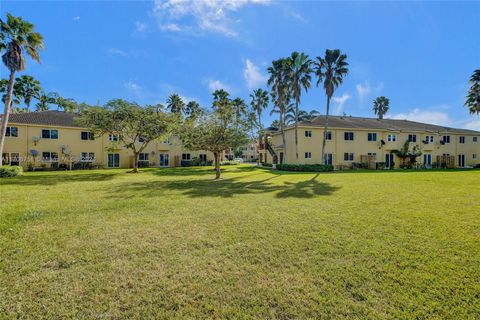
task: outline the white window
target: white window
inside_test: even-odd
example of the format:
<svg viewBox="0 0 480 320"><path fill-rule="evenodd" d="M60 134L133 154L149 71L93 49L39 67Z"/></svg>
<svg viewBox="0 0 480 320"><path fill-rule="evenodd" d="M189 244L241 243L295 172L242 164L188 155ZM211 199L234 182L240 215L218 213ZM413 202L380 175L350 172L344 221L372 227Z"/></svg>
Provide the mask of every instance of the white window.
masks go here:
<svg viewBox="0 0 480 320"><path fill-rule="evenodd" d="M149 154L147 153L139 153L139 161L149 161Z"/></svg>
<svg viewBox="0 0 480 320"><path fill-rule="evenodd" d="M188 153L183 153L182 156L182 160L190 160L190 154Z"/></svg>
<svg viewBox="0 0 480 320"><path fill-rule="evenodd" d="M14 165L19 165L20 163L20 157L19 153L2 153L2 158L3 164Z"/></svg>
<svg viewBox="0 0 480 320"><path fill-rule="evenodd" d="M344 161L354 161L354 153L344 153Z"/></svg>
<svg viewBox="0 0 480 320"><path fill-rule="evenodd" d="M429 137L428 134L425 138L424 142L427 144L435 142L434 141L434 136L430 135Z"/></svg>
<svg viewBox="0 0 480 320"><path fill-rule="evenodd" d="M311 152L305 152L305 159L311 159L312 157L312 156Z"/></svg>
<svg viewBox="0 0 480 320"><path fill-rule="evenodd" d="M373 142L377 141L377 133L368 133L367 137L368 139L368 141Z"/></svg>
<svg viewBox="0 0 480 320"><path fill-rule="evenodd" d="M389 134L387 137L387 141L391 142L395 142L396 140L396 135L394 134Z"/></svg>
<svg viewBox="0 0 480 320"><path fill-rule="evenodd" d="M472 154L472 159L475 160L477 159L477 154Z"/></svg>
<svg viewBox="0 0 480 320"><path fill-rule="evenodd" d="M344 140L347 141L353 141L354 139L354 132L344 132Z"/></svg>
<svg viewBox="0 0 480 320"><path fill-rule="evenodd" d="M10 137L18 137L18 128L16 127L8 127L6 128L6 132L5 136Z"/></svg>
<svg viewBox="0 0 480 320"><path fill-rule="evenodd" d="M461 144L465 144L465 136L460 136L459 139L459 143Z"/></svg>
<svg viewBox="0 0 480 320"><path fill-rule="evenodd" d="M42 138L45 139L58 139L58 130L54 129L42 129Z"/></svg>
<svg viewBox="0 0 480 320"><path fill-rule="evenodd" d="M333 154L331 153L326 153L325 156L324 163L327 165L333 165Z"/></svg>
<svg viewBox="0 0 480 320"><path fill-rule="evenodd" d="M414 134L409 134L408 137L408 141L411 142L416 143L417 139L416 135Z"/></svg>
<svg viewBox="0 0 480 320"><path fill-rule="evenodd" d="M450 143L450 136L448 135L446 135L442 137L442 142L445 144Z"/></svg>
<svg viewBox="0 0 480 320"><path fill-rule="evenodd" d="M45 162L58 162L58 153L56 152L42 152L42 161Z"/></svg>
<svg viewBox="0 0 480 320"><path fill-rule="evenodd" d="M331 131L327 131L326 134L326 140L332 140L332 132Z"/></svg>
<svg viewBox="0 0 480 320"><path fill-rule="evenodd" d="M91 132L82 131L81 134L81 140L94 140L94 134Z"/></svg>
<svg viewBox="0 0 480 320"><path fill-rule="evenodd" d="M376 161L377 154L374 152L370 152L369 151L368 156L373 156L373 157Z"/></svg>
<svg viewBox="0 0 480 320"><path fill-rule="evenodd" d="M119 167L119 163L120 155L116 153L112 153L108 154L108 161L107 166L110 168L117 168Z"/></svg>
<svg viewBox="0 0 480 320"><path fill-rule="evenodd" d="M81 155L81 162L91 162L95 161L95 153L91 152L82 152Z"/></svg>
<svg viewBox="0 0 480 320"><path fill-rule="evenodd" d="M305 137L312 137L312 131L310 130L305 130Z"/></svg>
<svg viewBox="0 0 480 320"><path fill-rule="evenodd" d="M109 141L115 141L115 142L119 140L119 136L116 134L109 134Z"/></svg>

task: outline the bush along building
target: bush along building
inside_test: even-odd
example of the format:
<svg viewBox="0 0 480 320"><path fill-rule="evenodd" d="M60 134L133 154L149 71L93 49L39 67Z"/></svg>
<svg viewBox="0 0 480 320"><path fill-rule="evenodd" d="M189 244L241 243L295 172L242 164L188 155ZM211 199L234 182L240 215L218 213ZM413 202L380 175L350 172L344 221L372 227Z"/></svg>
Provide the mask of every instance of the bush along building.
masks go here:
<svg viewBox="0 0 480 320"><path fill-rule="evenodd" d="M332 165L335 169L354 168L366 168L373 169L414 167L421 168L434 168L438 167L455 168L462 168L480 166L480 132L466 129L458 129L435 125L404 120L366 118L346 116L329 116L326 138L325 158L322 162L322 145L326 116L321 116L308 121L301 121L298 127L298 159L295 150L294 126L285 128L285 146L281 131L270 127L265 138L259 145L259 161L266 164L280 163L297 164L324 164Z"/></svg>
<svg viewBox="0 0 480 320"><path fill-rule="evenodd" d="M118 144L118 138L114 135L106 135L97 137L86 128L79 126L75 120L76 114L57 111L45 111L41 112L35 112L11 114L6 134L6 141L4 151L2 155L5 164L20 165L26 169L57 168L71 169L90 168L130 168L133 164L133 153ZM161 141L155 141L149 144L145 150L139 154L139 167L168 167L198 165L211 165L213 160L213 154L206 151L193 151L185 150L177 137L173 136Z"/></svg>

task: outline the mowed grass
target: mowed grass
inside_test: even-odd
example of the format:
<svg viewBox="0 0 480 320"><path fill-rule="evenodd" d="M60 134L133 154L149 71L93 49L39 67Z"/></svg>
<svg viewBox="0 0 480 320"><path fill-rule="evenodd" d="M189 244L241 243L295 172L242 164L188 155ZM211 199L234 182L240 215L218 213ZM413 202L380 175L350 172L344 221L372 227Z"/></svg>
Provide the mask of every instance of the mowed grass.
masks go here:
<svg viewBox="0 0 480 320"><path fill-rule="evenodd" d="M107 319L217 318L302 319L310 318L381 319L480 319L480 171L417 172L281 173L247 166L225 167L222 181L212 181L213 171L209 168L146 169L137 175L118 170L26 173L24 177L0 180L0 318L64 319L71 318Z"/></svg>

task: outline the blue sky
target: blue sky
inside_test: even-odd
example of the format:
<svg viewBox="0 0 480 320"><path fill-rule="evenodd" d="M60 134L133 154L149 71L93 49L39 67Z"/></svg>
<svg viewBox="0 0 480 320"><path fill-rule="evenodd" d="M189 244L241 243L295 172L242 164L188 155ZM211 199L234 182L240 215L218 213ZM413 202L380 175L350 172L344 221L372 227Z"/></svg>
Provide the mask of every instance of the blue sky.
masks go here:
<svg viewBox="0 0 480 320"><path fill-rule="evenodd" d="M336 93L333 104L334 113L358 116L372 116L372 99L385 94L391 101L389 117L401 118L480 130L480 119L476 116L470 116L463 105L470 75L480 66L480 2L324 2L304 1L298 2L255 0L198 1L193 2L165 0L161 1L2 1L0 9L2 18L8 12L31 21L44 36L46 48L42 53L42 64L29 61L25 72L39 79L46 91L57 91L63 96L90 103L104 103L113 97L133 100L142 104L164 102L169 94L176 92L187 99L195 99L205 106L210 106L212 89L225 88L233 95L248 100L252 89L266 86L266 70L272 60L289 55L293 51L302 51L313 57L322 55L326 48L339 48L348 55L350 73ZM302 95L302 109L324 112L325 100L323 92L313 84L312 89ZM264 121L269 124L273 118L265 114ZM2 64L1 77L8 77Z"/></svg>

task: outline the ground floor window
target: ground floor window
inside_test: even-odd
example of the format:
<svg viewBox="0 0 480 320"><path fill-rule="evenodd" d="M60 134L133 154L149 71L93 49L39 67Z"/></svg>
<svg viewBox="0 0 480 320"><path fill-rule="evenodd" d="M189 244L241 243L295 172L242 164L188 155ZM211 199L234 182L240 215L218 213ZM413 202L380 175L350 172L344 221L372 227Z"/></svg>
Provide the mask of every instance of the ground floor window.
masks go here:
<svg viewBox="0 0 480 320"><path fill-rule="evenodd" d="M377 157L377 154L374 152L370 152L369 151L368 156L372 156L375 161Z"/></svg>
<svg viewBox="0 0 480 320"><path fill-rule="evenodd" d="M477 159L477 154L472 154L472 159L475 160Z"/></svg>
<svg viewBox="0 0 480 320"><path fill-rule="evenodd" d="M12 165L12 166L21 164L20 163L20 157L19 153L2 153L2 163L5 165Z"/></svg>
<svg viewBox="0 0 480 320"><path fill-rule="evenodd" d="M312 157L312 156L311 152L305 152L305 159L311 159Z"/></svg>
<svg viewBox="0 0 480 320"><path fill-rule="evenodd" d="M201 162L206 162L207 160L207 155L205 154L199 154L199 158Z"/></svg>
<svg viewBox="0 0 480 320"><path fill-rule="evenodd" d="M394 154L390 153L386 154L386 159L385 163L387 168L394 168L395 165L394 160Z"/></svg>
<svg viewBox="0 0 480 320"><path fill-rule="evenodd" d="M164 153L159 155L160 159L159 160L159 165L162 167L168 167L169 165L169 154Z"/></svg>
<svg viewBox="0 0 480 320"><path fill-rule="evenodd" d="M191 158L189 153L183 153L182 156L182 160L190 160L190 158Z"/></svg>
<svg viewBox="0 0 480 320"><path fill-rule="evenodd" d="M121 165L119 165L120 155L117 153L109 153L108 156L108 162L107 166L110 168L117 168Z"/></svg>
<svg viewBox="0 0 480 320"><path fill-rule="evenodd" d="M95 161L95 153L91 152L82 152L81 155L81 162L91 162Z"/></svg>
<svg viewBox="0 0 480 320"><path fill-rule="evenodd" d="M424 154L423 157L423 163L425 167L430 168L432 165L432 155L430 154Z"/></svg>
<svg viewBox="0 0 480 320"><path fill-rule="evenodd" d="M344 153L344 161L354 161L354 153Z"/></svg>
<svg viewBox="0 0 480 320"><path fill-rule="evenodd" d="M42 152L42 161L47 162L58 162L58 153L56 152Z"/></svg>

